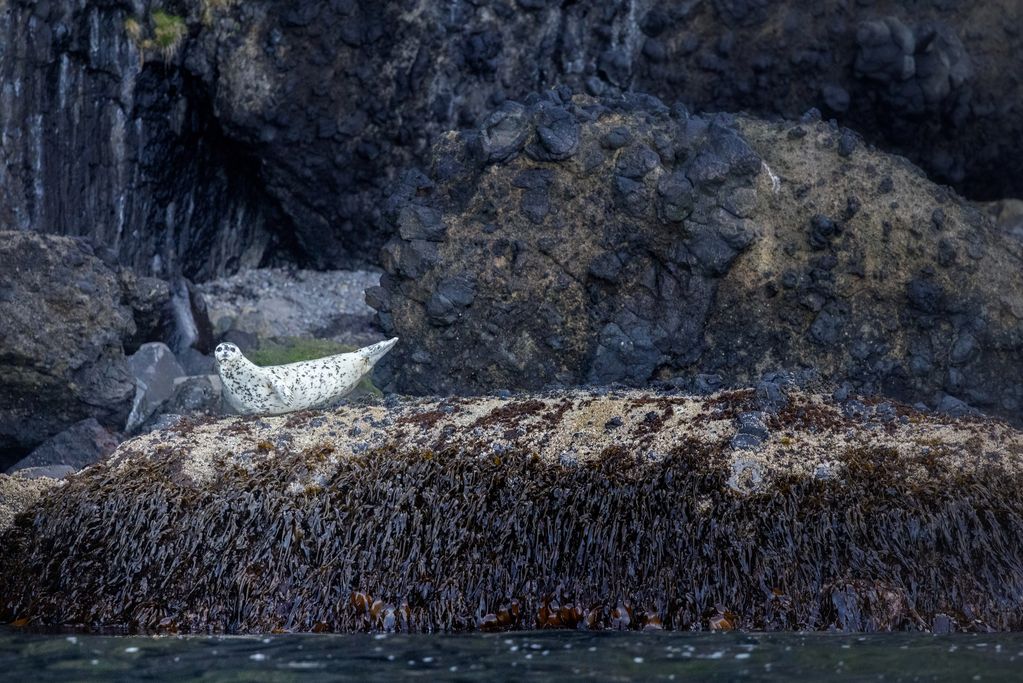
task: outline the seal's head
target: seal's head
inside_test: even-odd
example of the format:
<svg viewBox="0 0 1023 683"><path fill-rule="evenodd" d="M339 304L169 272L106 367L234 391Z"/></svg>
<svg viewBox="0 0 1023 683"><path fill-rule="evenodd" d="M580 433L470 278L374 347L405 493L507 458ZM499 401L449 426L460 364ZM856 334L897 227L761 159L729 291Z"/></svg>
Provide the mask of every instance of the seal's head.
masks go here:
<svg viewBox="0 0 1023 683"><path fill-rule="evenodd" d="M242 359L243 356L240 350L236 345L229 343L220 343L215 350L215 357L217 361L221 365Z"/></svg>

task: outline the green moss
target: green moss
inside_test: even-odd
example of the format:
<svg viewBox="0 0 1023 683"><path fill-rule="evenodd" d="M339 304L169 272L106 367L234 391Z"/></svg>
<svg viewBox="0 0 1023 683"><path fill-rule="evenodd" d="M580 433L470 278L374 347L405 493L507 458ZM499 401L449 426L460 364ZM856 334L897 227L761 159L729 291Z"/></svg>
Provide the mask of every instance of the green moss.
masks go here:
<svg viewBox="0 0 1023 683"><path fill-rule="evenodd" d="M183 17L170 14L162 10L157 10L152 13L152 18L154 29L154 36L153 41L156 47L167 57L172 56L180 46L182 40L187 32L187 28Z"/></svg>
<svg viewBox="0 0 1023 683"><path fill-rule="evenodd" d="M263 345L260 349L251 351L246 354L253 363L260 366L277 365L315 359L330 355L355 351L354 347L327 339L295 338L279 338Z"/></svg>
<svg viewBox="0 0 1023 683"><path fill-rule="evenodd" d="M140 51L144 60L148 51L157 50L164 59L169 61L179 50L188 31L188 27L184 18L159 9L152 12L144 22L138 18L129 16L124 21L125 33Z"/></svg>
<svg viewBox="0 0 1023 683"><path fill-rule="evenodd" d="M280 338L263 345L260 349L248 352L247 357L255 364L261 366L279 365L321 358L326 356L355 351L355 347L327 339L297 338ZM382 392L373 384L371 378L367 377L360 382L356 391L381 397Z"/></svg>

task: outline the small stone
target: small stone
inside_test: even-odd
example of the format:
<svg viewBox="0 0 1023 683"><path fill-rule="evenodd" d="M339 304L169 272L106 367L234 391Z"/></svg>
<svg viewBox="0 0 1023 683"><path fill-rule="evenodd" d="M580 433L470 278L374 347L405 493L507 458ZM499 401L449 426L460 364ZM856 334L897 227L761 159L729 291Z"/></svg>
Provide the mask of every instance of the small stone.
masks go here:
<svg viewBox="0 0 1023 683"><path fill-rule="evenodd" d="M838 229L836 223L825 215L817 214L811 219L809 242L812 248L818 250L822 249L827 246L831 238L836 234Z"/></svg>
<svg viewBox="0 0 1023 683"><path fill-rule="evenodd" d="M839 140L838 152L840 156L848 158L853 154L859 142L857 136L851 131L847 129L844 129Z"/></svg>
<svg viewBox="0 0 1023 683"><path fill-rule="evenodd" d="M580 130L579 123L571 113L560 107L551 107L542 110L537 120L536 132L540 143L540 147L533 147L530 151L531 156L540 160L560 160L570 157L576 150L579 142Z"/></svg>
<svg viewBox="0 0 1023 683"><path fill-rule="evenodd" d="M618 173L628 178L640 179L659 165L660 161L658 154L646 146L636 145L625 150L620 156L616 165Z"/></svg>
<svg viewBox="0 0 1023 683"><path fill-rule="evenodd" d="M953 396L947 394L943 396L936 409L936 412L945 414L954 417L960 417L978 415L981 413L963 401Z"/></svg>
<svg viewBox="0 0 1023 683"><path fill-rule="evenodd" d="M623 147L631 140L631 134L627 128L623 127L617 127L610 130L602 139L602 144L605 148L613 150Z"/></svg>
<svg viewBox="0 0 1023 683"><path fill-rule="evenodd" d="M751 435L763 440L767 439L769 435L769 431L763 421L763 414L755 412L748 412L740 414L738 418L739 426L738 433Z"/></svg>
<svg viewBox="0 0 1023 683"><path fill-rule="evenodd" d="M530 123L527 116L525 107L519 103L507 101L484 121L479 138L483 154L487 161L492 162L504 161L522 149L528 137L530 130Z"/></svg>
<svg viewBox="0 0 1023 683"><path fill-rule="evenodd" d="M800 118L800 122L804 124L812 124L821 121L822 115L819 109L815 108L811 108L804 113Z"/></svg>
<svg viewBox="0 0 1023 683"><path fill-rule="evenodd" d="M780 410L786 406L788 402L788 398L784 393L781 386L778 382L774 381L763 380L757 384L756 393L758 404L762 410L773 412Z"/></svg>
<svg viewBox="0 0 1023 683"><path fill-rule="evenodd" d="M739 433L732 438L730 445L733 450L759 450L763 444L763 439L753 434Z"/></svg>
<svg viewBox="0 0 1023 683"><path fill-rule="evenodd" d="M442 241L446 231L446 226L439 211L430 207L412 204L405 207L401 210L397 222L400 236L406 240L415 240Z"/></svg>

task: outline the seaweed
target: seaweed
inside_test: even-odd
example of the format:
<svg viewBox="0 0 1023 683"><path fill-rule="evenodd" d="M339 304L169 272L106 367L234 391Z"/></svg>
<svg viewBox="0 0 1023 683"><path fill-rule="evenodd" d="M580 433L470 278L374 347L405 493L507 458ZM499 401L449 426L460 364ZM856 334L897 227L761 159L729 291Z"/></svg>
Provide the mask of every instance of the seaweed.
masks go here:
<svg viewBox="0 0 1023 683"><path fill-rule="evenodd" d="M934 475L921 483L905 476L906 463L885 448L859 447L837 455L845 467L841 479L784 475L755 495L739 496L729 489L717 447L691 439L660 459L647 459L627 444L610 447L594 460L572 465L510 448L497 457L480 457L481 449L416 450L387 447L340 459L328 475L298 490L287 485L319 471L334 450L329 442L299 453L268 442L256 443L251 466L224 466L211 483L197 485L180 477L182 452L175 448L97 466L69 480L60 494L40 500L0 538L0 620L37 627L68 627L153 632L256 632L447 631L537 628L728 630L975 630L1023 628L1023 506L1020 477L991 466L959 471L937 456L926 459ZM514 402L486 417L502 424L540 413L530 402Z"/></svg>

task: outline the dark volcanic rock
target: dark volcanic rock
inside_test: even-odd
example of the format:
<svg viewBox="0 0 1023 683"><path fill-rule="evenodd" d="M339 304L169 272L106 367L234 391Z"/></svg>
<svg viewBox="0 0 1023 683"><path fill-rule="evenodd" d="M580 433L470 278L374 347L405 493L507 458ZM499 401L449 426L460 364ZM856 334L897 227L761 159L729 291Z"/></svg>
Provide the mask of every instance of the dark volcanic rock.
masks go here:
<svg viewBox="0 0 1023 683"><path fill-rule="evenodd" d="M385 247L383 288L370 296L386 332L403 340L388 357L395 387L415 393L486 392L495 387L531 388L587 382L640 384L679 376L716 375L725 382L751 383L776 367L815 367L826 380L850 380L859 390L936 403L946 393L1019 422L1023 414L1023 248L978 212L898 158L863 149L841 154L842 131L822 123L802 123L800 136L790 136L791 126L725 116L693 116L645 97L565 102L554 93L528 107L536 127L518 155L497 164L477 155L477 132L449 136L436 146L427 181L417 180L417 192L398 191L392 205L396 216L417 207L440 215L445 228L441 242L396 237ZM574 116L580 129L575 151L564 160L536 159L530 152L551 102ZM549 209L541 215L521 211L522 203L542 186ZM473 296L452 297L450 283L458 281ZM629 141L610 151L605 141L613 137Z"/></svg>
<svg viewBox="0 0 1023 683"><path fill-rule="evenodd" d="M672 359L697 358L702 348L701 329L717 280L737 255L755 239L756 225L721 207L754 198L760 159L727 118L689 118L684 111L674 116L657 101L640 95L621 100L564 102L555 93L528 108L532 129L522 142L523 153L495 167L474 155L474 135L447 138L437 149L434 168L435 185L398 203L398 217L415 205L443 216L445 238L423 259L421 241L398 237L385 248L383 292L375 303L387 329L400 330L407 340L391 367L400 367L400 387L416 392L485 391L494 386L539 387L547 384L614 381L645 382ZM574 151L556 164L547 152L538 156L529 150L541 147L551 108L573 117ZM603 147L625 122L630 141L609 153ZM542 193L545 211L523 211Z"/></svg>
<svg viewBox="0 0 1023 683"><path fill-rule="evenodd" d="M80 470L102 459L114 451L120 441L117 436L103 427L93 418L87 418L47 440L26 457L20 460L8 469L8 473L14 473L25 469L58 466L68 466L74 471Z"/></svg>
<svg viewBox="0 0 1023 683"><path fill-rule="evenodd" d="M185 47L162 55L141 45L153 37L148 2L134 3L141 13L136 19L127 3L11 0L0 5L0 131L5 150L0 160L0 229L32 229L52 233L88 236L114 253L119 262L148 275L167 276L182 273L202 280L272 260L275 254L288 254L289 236L273 232L282 220L276 202L255 177L258 164L252 152L225 136L216 118L208 90L192 75L174 65Z"/></svg>
<svg viewBox="0 0 1023 683"><path fill-rule="evenodd" d="M164 319L172 298L170 286L166 281L156 278L138 276L132 271L124 267L119 273L124 301L131 308L136 330L132 338L125 341L125 351L132 354L144 343L163 339L165 335Z"/></svg>
<svg viewBox="0 0 1023 683"><path fill-rule="evenodd" d="M51 436L88 417L95 417L104 427L122 429L131 404L134 385L125 360L121 343L136 332L130 307L122 303L122 291L117 275L93 255L92 248L80 240L25 232L0 232L0 379L0 453L23 454Z"/></svg>
<svg viewBox="0 0 1023 683"><path fill-rule="evenodd" d="M218 384L216 388L207 376L187 378L177 383L174 387L172 396L158 406L156 410L138 429L138 433L147 433L154 430L170 428L187 418L226 414L221 410L221 395Z"/></svg>
<svg viewBox="0 0 1023 683"><path fill-rule="evenodd" d="M430 2L325 3L316 0L185 3L167 10L182 12L184 34L177 50L154 50L150 4L11 0L0 11L0 111L4 111L4 182L0 183L0 225L95 236L140 271L204 279L276 258L299 258L321 267L373 261L392 230L381 210L400 168L423 161L432 143L447 130L480 125L479 153L491 161L503 161L526 142L522 108L508 102L561 83L592 94L633 88L709 111L747 111L795 118L812 106L922 164L932 174L982 199L1023 193L1023 84L1017 76L1023 41L1021 6L1016 0L982 2L801 0L797 2L694 2L609 0L596 9L590 3ZM575 151L577 122L555 103L536 122L528 153L539 159L561 160ZM537 190L522 208L539 219L545 203ZM626 144L612 131L606 145ZM621 192L634 180L624 172Z"/></svg>

